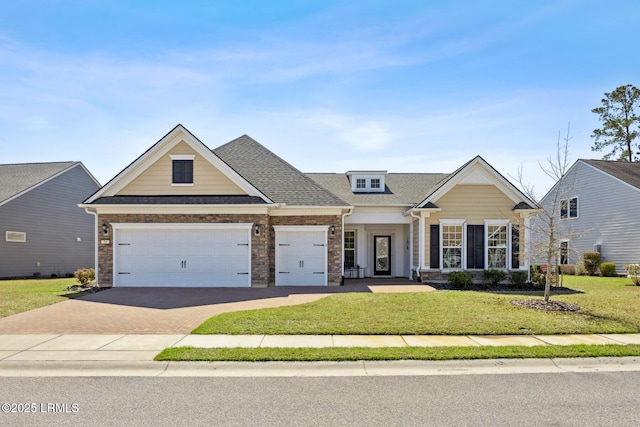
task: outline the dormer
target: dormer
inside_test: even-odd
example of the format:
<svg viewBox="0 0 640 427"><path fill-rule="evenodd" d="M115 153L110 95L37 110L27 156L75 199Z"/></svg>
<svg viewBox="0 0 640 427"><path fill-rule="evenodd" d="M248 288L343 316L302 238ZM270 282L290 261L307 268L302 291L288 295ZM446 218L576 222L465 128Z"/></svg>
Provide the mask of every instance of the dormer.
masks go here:
<svg viewBox="0 0 640 427"><path fill-rule="evenodd" d="M355 193L385 193L385 177L388 171L348 171L346 174L350 180L352 192Z"/></svg>

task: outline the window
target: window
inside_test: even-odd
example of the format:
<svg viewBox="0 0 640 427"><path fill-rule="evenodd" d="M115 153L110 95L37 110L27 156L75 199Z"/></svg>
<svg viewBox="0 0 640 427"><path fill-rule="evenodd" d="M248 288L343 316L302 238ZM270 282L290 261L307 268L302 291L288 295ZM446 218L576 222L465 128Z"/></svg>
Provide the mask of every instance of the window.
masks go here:
<svg viewBox="0 0 640 427"><path fill-rule="evenodd" d="M564 265L568 264L568 241L562 241L560 244L560 264L564 264Z"/></svg>
<svg viewBox="0 0 640 427"><path fill-rule="evenodd" d="M578 197L573 197L575 198L565 199L561 200L560 205L560 213L561 219L576 218L578 217Z"/></svg>
<svg viewBox="0 0 640 427"><path fill-rule="evenodd" d="M193 184L193 160L177 160L173 159L173 177L172 184Z"/></svg>
<svg viewBox="0 0 640 427"><path fill-rule="evenodd" d="M356 188L359 189L365 189L366 187L366 179L362 178L357 178L356 181Z"/></svg>
<svg viewBox="0 0 640 427"><path fill-rule="evenodd" d="M356 266L356 249L355 251L356 231L345 231L344 236L344 258L345 268L352 268Z"/></svg>
<svg viewBox="0 0 640 427"><path fill-rule="evenodd" d="M442 224L442 265L444 269L458 269L462 268L463 230L463 225L454 225Z"/></svg>
<svg viewBox="0 0 640 427"><path fill-rule="evenodd" d="M370 185L371 189L378 189L381 187L380 183L380 179L378 178L372 178L370 182Z"/></svg>
<svg viewBox="0 0 640 427"><path fill-rule="evenodd" d="M26 232L6 231L5 236L6 243L7 242L13 242L22 243L26 242Z"/></svg>
<svg viewBox="0 0 640 427"><path fill-rule="evenodd" d="M503 269L507 268L507 225L487 225L487 265L489 269Z"/></svg>

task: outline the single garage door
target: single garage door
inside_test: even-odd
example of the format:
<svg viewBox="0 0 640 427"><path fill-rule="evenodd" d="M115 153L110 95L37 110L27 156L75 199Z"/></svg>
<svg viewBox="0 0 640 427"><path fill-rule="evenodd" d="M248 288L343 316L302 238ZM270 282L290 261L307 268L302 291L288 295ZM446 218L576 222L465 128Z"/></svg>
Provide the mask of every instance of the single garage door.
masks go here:
<svg viewBox="0 0 640 427"><path fill-rule="evenodd" d="M276 274L276 285L281 286L285 285L294 286L327 286L327 226L276 226Z"/></svg>
<svg viewBox="0 0 640 427"><path fill-rule="evenodd" d="M250 224L243 227L203 228L134 228L129 224L119 229L116 223L114 246L114 285L122 287L131 286L196 287L247 287L251 285L250 265Z"/></svg>

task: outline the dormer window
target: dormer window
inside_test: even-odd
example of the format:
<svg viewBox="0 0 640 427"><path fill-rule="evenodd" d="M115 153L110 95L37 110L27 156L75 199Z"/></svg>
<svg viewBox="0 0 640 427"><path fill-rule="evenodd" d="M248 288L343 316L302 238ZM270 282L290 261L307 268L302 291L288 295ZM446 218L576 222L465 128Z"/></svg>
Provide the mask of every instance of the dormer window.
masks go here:
<svg viewBox="0 0 640 427"><path fill-rule="evenodd" d="M191 186L194 184L193 163L195 155L171 155L172 163L172 185L177 186Z"/></svg>
<svg viewBox="0 0 640 427"><path fill-rule="evenodd" d="M345 174L349 177L353 193L381 193L385 191L385 177L388 171L350 171Z"/></svg>

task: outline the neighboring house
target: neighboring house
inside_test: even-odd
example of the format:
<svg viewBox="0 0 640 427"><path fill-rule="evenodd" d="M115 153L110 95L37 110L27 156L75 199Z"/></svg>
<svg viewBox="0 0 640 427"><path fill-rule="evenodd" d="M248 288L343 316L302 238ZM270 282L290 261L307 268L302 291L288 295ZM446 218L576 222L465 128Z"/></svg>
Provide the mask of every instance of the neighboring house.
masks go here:
<svg viewBox="0 0 640 427"><path fill-rule="evenodd" d="M59 275L64 276L80 268L94 268L95 228L95 218L78 209L76 205L97 190L101 186L80 162L59 162L53 163L12 164L0 165L0 278Z"/></svg>
<svg viewBox="0 0 640 427"><path fill-rule="evenodd" d="M118 286L225 286L338 285L344 276L405 277L426 280L442 279L451 270L493 268L526 270L524 224L535 205L480 157L474 158L452 174L389 174L384 171L352 171L345 174L304 174L246 135L211 150L182 126L178 125L80 206L98 215L97 272L99 284Z"/></svg>
<svg viewBox="0 0 640 427"><path fill-rule="evenodd" d="M541 205L549 209L555 194L560 190L558 211L559 229L562 242L560 243L561 263L574 264L581 260L582 252L601 252L601 262L614 262L618 273L625 273L624 264L640 263L640 163L613 161L580 159L575 162L567 172L561 186L557 184L542 198ZM563 235L568 237L562 240Z"/></svg>

